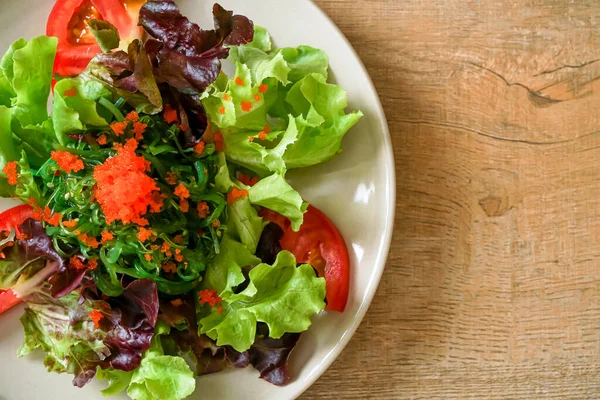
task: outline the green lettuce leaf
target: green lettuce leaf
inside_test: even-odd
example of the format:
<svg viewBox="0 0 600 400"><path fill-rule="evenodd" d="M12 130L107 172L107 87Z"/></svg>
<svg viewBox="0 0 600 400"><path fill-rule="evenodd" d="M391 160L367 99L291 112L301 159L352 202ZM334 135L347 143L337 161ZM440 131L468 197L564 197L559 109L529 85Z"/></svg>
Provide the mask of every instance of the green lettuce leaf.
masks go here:
<svg viewBox="0 0 600 400"><path fill-rule="evenodd" d="M105 396L115 396L127 388L127 395L134 400L180 400L189 396L194 392L196 385L193 372L183 358L165 355L162 345L161 336L169 334L171 328L163 323L158 323L150 349L146 352L139 368L131 372L125 372L112 369L99 371L98 378L102 380L107 380L109 385L102 393Z"/></svg>
<svg viewBox="0 0 600 400"><path fill-rule="evenodd" d="M58 300L41 291L37 295L29 298L27 307L21 321L24 327L25 335L24 342L18 352L18 356L23 357L40 347L45 353L44 364L50 372L73 374L84 379L89 374L93 375L95 371L95 365L110 355L110 349L102 342L106 335L102 330L94 329L94 324L87 315L92 310L88 303L79 304L80 296L76 293L72 293Z"/></svg>
<svg viewBox="0 0 600 400"><path fill-rule="evenodd" d="M286 333L298 333L307 330L311 324L311 317L325 308L325 279L317 277L312 267L308 265L297 267L295 257L287 251L281 251L274 265L260 264L249 271L249 286L237 295L232 289L243 281L239 264L233 262L219 265L214 264L209 268L218 268L230 270L227 274L228 279L219 281L223 290L217 289L222 300L218 308L205 305L199 306L200 324L200 334L206 334L220 346L229 345L241 352L248 350L255 341L257 322L264 322L269 327L269 336L276 339L281 337Z"/></svg>
<svg viewBox="0 0 600 400"><path fill-rule="evenodd" d="M104 52L108 52L119 47L120 41L120 37L119 33L117 29L114 25L107 21L103 20L91 20L87 22L91 31L100 47Z"/></svg>
<svg viewBox="0 0 600 400"><path fill-rule="evenodd" d="M96 82L83 82L77 79L63 79L56 84L54 91L53 114L52 118L58 141L63 145L67 144L70 139L67 135L71 133L77 133L91 128L104 129L108 127L107 121L98 114L96 100L103 94L111 94L107 92L98 91L98 85L102 86Z"/></svg>
<svg viewBox="0 0 600 400"><path fill-rule="evenodd" d="M283 176L279 174L274 174L258 182L256 185L249 189L249 199L250 203L270 209L290 219L293 231L298 231L303 221L303 216L308 207L308 203L303 202L302 198L296 190L290 185L287 182Z"/></svg>

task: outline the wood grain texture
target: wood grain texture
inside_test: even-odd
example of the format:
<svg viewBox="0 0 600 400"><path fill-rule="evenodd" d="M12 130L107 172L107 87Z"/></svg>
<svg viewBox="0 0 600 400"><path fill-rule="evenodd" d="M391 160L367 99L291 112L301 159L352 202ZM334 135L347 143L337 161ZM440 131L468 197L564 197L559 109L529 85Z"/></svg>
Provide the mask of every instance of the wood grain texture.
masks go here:
<svg viewBox="0 0 600 400"><path fill-rule="evenodd" d="M394 242L382 284L367 316L354 339L330 370L304 395L303 399L512 399L600 399L600 4L596 1L523 0L316 0L352 42L373 77L389 120L397 165L397 212Z"/></svg>

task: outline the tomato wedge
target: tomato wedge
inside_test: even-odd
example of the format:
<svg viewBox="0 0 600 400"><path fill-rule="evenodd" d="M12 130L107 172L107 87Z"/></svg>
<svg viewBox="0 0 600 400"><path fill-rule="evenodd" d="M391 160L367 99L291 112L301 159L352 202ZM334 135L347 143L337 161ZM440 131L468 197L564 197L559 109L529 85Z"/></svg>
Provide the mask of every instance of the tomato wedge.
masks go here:
<svg viewBox="0 0 600 400"><path fill-rule="evenodd" d="M34 209L29 205L22 205L10 209L4 212L0 213L0 231L7 231L15 228L19 234L19 226L26 220L33 217L34 213ZM7 291L0 291L0 314L10 309L22 301L11 291Z"/></svg>
<svg viewBox="0 0 600 400"><path fill-rule="evenodd" d="M131 13L122 0L57 0L51 12L47 23L46 35L57 37L59 41L57 54L53 71L62 76L69 76L79 74L84 70L95 55L101 52L101 50L87 26L88 20L97 19L109 21L118 29L122 39L129 39L138 34L136 7L132 7Z"/></svg>
<svg viewBox="0 0 600 400"><path fill-rule="evenodd" d="M284 231L284 235L281 241L282 248L293 253L299 263L307 263L313 266L318 272L320 276L326 278L326 289L327 309L343 313L347 302L349 290L349 276L350 266L348 249L342 236L337 228L326 215L313 206L310 206L304 216L303 224L298 232L292 231L289 220L279 214L269 210L263 209L260 214L267 220L278 224Z"/></svg>

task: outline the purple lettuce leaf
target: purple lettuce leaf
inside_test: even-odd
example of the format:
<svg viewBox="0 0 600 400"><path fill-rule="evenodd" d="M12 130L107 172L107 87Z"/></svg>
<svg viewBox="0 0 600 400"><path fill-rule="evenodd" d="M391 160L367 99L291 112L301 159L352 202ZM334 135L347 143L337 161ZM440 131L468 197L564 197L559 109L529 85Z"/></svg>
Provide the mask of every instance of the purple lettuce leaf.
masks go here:
<svg viewBox="0 0 600 400"><path fill-rule="evenodd" d="M159 0L146 2L140 11L140 24L152 38L146 42L146 50L151 58L156 69L155 73L159 78L159 82L165 82L185 94L194 95L201 93L218 78L221 69L221 59L227 58L230 50L226 47L252 42L254 35L254 27L252 22L244 16L234 15L216 3L213 8L215 30L203 30L181 14L176 4L171 0Z"/></svg>

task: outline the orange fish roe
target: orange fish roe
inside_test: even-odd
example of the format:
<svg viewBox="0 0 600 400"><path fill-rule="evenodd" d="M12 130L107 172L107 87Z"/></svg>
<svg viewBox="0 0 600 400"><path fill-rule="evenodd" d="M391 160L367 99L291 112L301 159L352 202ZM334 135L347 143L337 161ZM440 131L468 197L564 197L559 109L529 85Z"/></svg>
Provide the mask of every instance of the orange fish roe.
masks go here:
<svg viewBox="0 0 600 400"><path fill-rule="evenodd" d="M248 139L251 143L252 142L256 139L252 136L249 136Z"/></svg>
<svg viewBox="0 0 600 400"><path fill-rule="evenodd" d="M182 235L177 235L173 238L173 242L177 244L181 244L185 241L184 240Z"/></svg>
<svg viewBox="0 0 600 400"><path fill-rule="evenodd" d="M263 132L267 133L267 134L272 132L272 130L270 126L269 125L265 125L263 128Z"/></svg>
<svg viewBox="0 0 600 400"><path fill-rule="evenodd" d="M226 108L223 106L219 108L218 111L219 114L224 115L226 111Z"/></svg>
<svg viewBox="0 0 600 400"><path fill-rule="evenodd" d="M231 101L231 97L230 95L226 93L226 94L223 95L223 100L227 101Z"/></svg>
<svg viewBox="0 0 600 400"><path fill-rule="evenodd" d="M172 124L178 122L179 118L177 110L173 109L171 105L170 104L166 104L164 108L163 118L168 124Z"/></svg>
<svg viewBox="0 0 600 400"><path fill-rule="evenodd" d="M260 95L255 95L254 98L256 102L260 102L262 99Z"/></svg>
<svg viewBox="0 0 600 400"><path fill-rule="evenodd" d="M217 228L221 225L220 221L217 220L213 222L212 225L213 228Z"/></svg>
<svg viewBox="0 0 600 400"><path fill-rule="evenodd" d="M155 213L159 213L162 209L164 205L164 201L166 197L158 192L154 192L152 201L150 204L150 212Z"/></svg>
<svg viewBox="0 0 600 400"><path fill-rule="evenodd" d="M69 260L69 266L77 270L81 270L85 269L85 265L81 260L79 257L75 256Z"/></svg>
<svg viewBox="0 0 600 400"><path fill-rule="evenodd" d="M228 204L232 204L237 200L240 198L245 197L249 195L249 193L247 190L243 190L236 188L238 187L233 187L232 191L228 194L227 198Z"/></svg>
<svg viewBox="0 0 600 400"><path fill-rule="evenodd" d="M217 313L218 314L223 314L221 313L225 310L224 309L221 305L219 308L218 306Z"/></svg>
<svg viewBox="0 0 600 400"><path fill-rule="evenodd" d="M181 199L186 199L190 197L190 195L189 191L184 184L179 184L179 187L178 185L173 193Z"/></svg>
<svg viewBox="0 0 600 400"><path fill-rule="evenodd" d="M177 176L174 172L168 172L166 175L165 180L168 184L173 186L176 185L178 181Z"/></svg>
<svg viewBox="0 0 600 400"><path fill-rule="evenodd" d="M141 227L140 229L139 227L139 232L137 236L138 239L142 242L144 242L148 240L152 235L152 230Z"/></svg>
<svg viewBox="0 0 600 400"><path fill-rule="evenodd" d="M216 290L215 289L207 290L209 289L205 290L200 290L199 295L200 304L207 304L213 307L222 302L222 300L218 295Z"/></svg>
<svg viewBox="0 0 600 400"><path fill-rule="evenodd" d="M128 224L142 217L150 207L155 207L157 199L156 194L159 190L156 182L145 173L150 167L149 163L142 157L136 155L135 150L137 142L131 138L115 157L108 159L101 165L95 167L93 176L97 183L96 198L104 213L108 224L118 220Z"/></svg>
<svg viewBox="0 0 600 400"><path fill-rule="evenodd" d="M103 244L103 245L110 241L114 239L114 235L110 232L108 230L104 230L101 234L101 244Z"/></svg>
<svg viewBox="0 0 600 400"><path fill-rule="evenodd" d="M186 213L190 211L189 210L190 206L188 201L183 199L181 200L180 201L180 207L182 211L182 212Z"/></svg>
<svg viewBox="0 0 600 400"><path fill-rule="evenodd" d="M110 125L112 131L113 131L116 136L120 136L124 134L127 127L128 126L128 122L115 122Z"/></svg>
<svg viewBox="0 0 600 400"><path fill-rule="evenodd" d="M133 131L136 140L141 141L148 125L140 122L135 122L133 126Z"/></svg>
<svg viewBox="0 0 600 400"><path fill-rule="evenodd" d="M167 242L163 242L161 249L161 252L165 254L165 255L169 257L172 256L172 253L170 244Z"/></svg>
<svg viewBox="0 0 600 400"><path fill-rule="evenodd" d="M253 186L261 180L257 177L251 177L247 175L240 173L238 175L238 180L242 183L247 186Z"/></svg>
<svg viewBox="0 0 600 400"><path fill-rule="evenodd" d="M72 220L68 221L64 221L62 225L68 228L73 228L77 226L78 222L78 220Z"/></svg>
<svg viewBox="0 0 600 400"><path fill-rule="evenodd" d="M107 144L107 136L103 134L104 135L99 136L97 140L97 143L102 146Z"/></svg>
<svg viewBox="0 0 600 400"><path fill-rule="evenodd" d="M265 93L268 91L269 87L267 84L261 84L259 87L259 92L264 94Z"/></svg>
<svg viewBox="0 0 600 400"><path fill-rule="evenodd" d="M177 267L175 263L171 261L167 261L162 267L162 270L167 273L173 273L177 272Z"/></svg>
<svg viewBox="0 0 600 400"><path fill-rule="evenodd" d="M217 151L223 151L225 147L223 136L219 131L218 131L214 133L213 137L215 145Z"/></svg>
<svg viewBox="0 0 600 400"><path fill-rule="evenodd" d="M55 227L59 225L62 218L62 214L58 213L51 214L51 211L47 206L44 211L44 219L46 223Z"/></svg>
<svg viewBox="0 0 600 400"><path fill-rule="evenodd" d="M99 324L102 319L104 319L104 318L103 314L96 310L93 311L88 314L94 324L94 328L97 329L99 329L100 325Z"/></svg>
<svg viewBox="0 0 600 400"><path fill-rule="evenodd" d="M13 186L17 185L18 183L17 162L15 161L9 161L2 170L5 174L7 178L9 184Z"/></svg>
<svg viewBox="0 0 600 400"><path fill-rule="evenodd" d="M75 87L73 87L63 92L63 95L66 97L72 97L77 96L77 91Z"/></svg>
<svg viewBox="0 0 600 400"><path fill-rule="evenodd" d="M171 304L176 307L179 307L183 305L183 301L180 299L176 299L171 301Z"/></svg>
<svg viewBox="0 0 600 400"><path fill-rule="evenodd" d="M131 111L130 114L129 112L125 118L126 121L134 122L138 121L139 117L139 114L135 111Z"/></svg>
<svg viewBox="0 0 600 400"><path fill-rule="evenodd" d="M264 131L260 131L262 132L259 132L258 136L260 140L265 140L267 139L267 135Z"/></svg>
<svg viewBox="0 0 600 400"><path fill-rule="evenodd" d="M51 158L56 162L60 169L67 173L76 172L80 171L84 169L84 164L82 160L80 160L78 156L65 151L51 151Z"/></svg>
<svg viewBox="0 0 600 400"><path fill-rule="evenodd" d="M175 257L174 257L177 262L182 262L184 261L184 257L181 255L181 251L180 249L176 249L175 252Z"/></svg>
<svg viewBox="0 0 600 400"><path fill-rule="evenodd" d="M138 225L142 227L148 226L149 225L149 221L145 218L134 218L131 222Z"/></svg>
<svg viewBox="0 0 600 400"><path fill-rule="evenodd" d="M148 262L152 261L153 258L151 254L145 254L144 257Z"/></svg>
<svg viewBox="0 0 600 400"><path fill-rule="evenodd" d="M197 203L197 211L200 218L205 219L208 215L210 211L209 205L205 202L204 201Z"/></svg>
<svg viewBox="0 0 600 400"><path fill-rule="evenodd" d="M202 141L200 141L194 148L194 152L198 154L202 154L204 152L205 148L205 143Z"/></svg>
<svg viewBox="0 0 600 400"><path fill-rule="evenodd" d="M253 106L251 102L243 101L245 102L241 102L240 107L241 105L241 109L245 112L249 112L252 110Z"/></svg>
<svg viewBox="0 0 600 400"><path fill-rule="evenodd" d="M95 237L88 236L87 234L83 233L78 236L78 239L85 245L89 247L94 249L98 248L100 244Z"/></svg>
<svg viewBox="0 0 600 400"><path fill-rule="evenodd" d="M244 82L240 77L236 77L235 80L236 85L241 86L245 85L244 84Z"/></svg>
<svg viewBox="0 0 600 400"><path fill-rule="evenodd" d="M91 271L92 271L96 270L98 266L98 262L97 259L92 259L88 261L87 268Z"/></svg>

